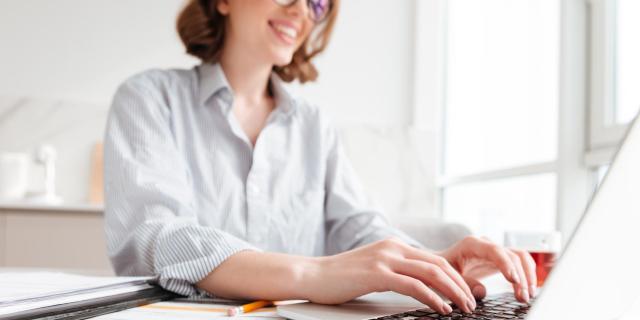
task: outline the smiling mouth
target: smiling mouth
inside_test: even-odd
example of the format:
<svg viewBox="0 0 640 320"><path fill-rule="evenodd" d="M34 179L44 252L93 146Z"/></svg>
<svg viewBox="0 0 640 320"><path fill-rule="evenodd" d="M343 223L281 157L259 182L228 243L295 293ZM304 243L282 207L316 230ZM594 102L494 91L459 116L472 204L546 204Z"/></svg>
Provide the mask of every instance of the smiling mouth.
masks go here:
<svg viewBox="0 0 640 320"><path fill-rule="evenodd" d="M296 29L286 25L272 22L270 20L269 24L272 29L280 39L282 39L285 43L290 44L294 44L296 39L297 39L298 33Z"/></svg>

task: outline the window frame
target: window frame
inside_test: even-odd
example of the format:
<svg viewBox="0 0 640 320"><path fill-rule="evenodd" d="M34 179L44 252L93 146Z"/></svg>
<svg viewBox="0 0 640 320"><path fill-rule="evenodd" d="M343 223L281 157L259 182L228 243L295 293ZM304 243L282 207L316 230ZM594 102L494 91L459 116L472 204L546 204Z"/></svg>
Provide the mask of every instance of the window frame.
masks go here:
<svg viewBox="0 0 640 320"><path fill-rule="evenodd" d="M615 83L616 67L615 57L616 43L616 0L586 0L589 7L591 23L590 27L591 45L590 51L591 55L590 64L591 75L590 84L591 91L589 111L590 116L589 139L589 148L585 155L585 163L594 170L601 166L610 164L619 144L624 137L628 128L628 124L621 124L616 121Z"/></svg>
<svg viewBox="0 0 640 320"><path fill-rule="evenodd" d="M416 63L414 97L414 119L412 125L421 128L428 128L437 133L436 137L428 144L436 146L437 158L435 168L435 209L439 218L444 218L446 214L443 210L443 195L447 188L461 184L548 173L556 173L557 192L556 229L562 231L566 240L577 224L584 210L595 185L596 175L587 164L585 151L592 149L586 144L593 140L587 138L588 119L593 119L587 113L589 96L588 89L593 85L584 80L588 78L590 69L588 43L590 27L587 2L601 0L560 0L560 40L558 113L558 149L557 158L553 161L475 173L471 175L457 176L447 176L443 174L444 155L446 91L446 64L447 0L416 0L415 58ZM591 157L598 157L595 152Z"/></svg>

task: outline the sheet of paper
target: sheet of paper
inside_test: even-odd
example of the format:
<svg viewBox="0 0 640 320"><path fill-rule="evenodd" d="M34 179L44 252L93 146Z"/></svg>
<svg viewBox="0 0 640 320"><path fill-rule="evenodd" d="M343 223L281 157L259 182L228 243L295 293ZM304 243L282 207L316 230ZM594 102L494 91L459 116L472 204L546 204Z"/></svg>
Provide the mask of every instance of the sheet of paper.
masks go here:
<svg viewBox="0 0 640 320"><path fill-rule="evenodd" d="M233 317L227 316L227 309L233 307L233 305L225 304L215 304L176 302L167 301L147 305L93 318L95 320L137 320L141 319L150 320L201 320L224 319L231 319L236 318L246 320L253 319L257 320L272 319L285 319L278 316L275 307L268 307L259 309L239 316Z"/></svg>
<svg viewBox="0 0 640 320"><path fill-rule="evenodd" d="M142 277L93 277L51 272L38 272L16 273L0 272L0 316L29 310L107 297L152 288L145 281L151 279Z"/></svg>
<svg viewBox="0 0 640 320"><path fill-rule="evenodd" d="M0 305L13 301L29 298L40 297L67 292L71 292L88 288L99 287L126 283L138 280L145 280L150 278L142 277L94 277L52 272L29 272L25 273L7 272L8 273L0 272Z"/></svg>

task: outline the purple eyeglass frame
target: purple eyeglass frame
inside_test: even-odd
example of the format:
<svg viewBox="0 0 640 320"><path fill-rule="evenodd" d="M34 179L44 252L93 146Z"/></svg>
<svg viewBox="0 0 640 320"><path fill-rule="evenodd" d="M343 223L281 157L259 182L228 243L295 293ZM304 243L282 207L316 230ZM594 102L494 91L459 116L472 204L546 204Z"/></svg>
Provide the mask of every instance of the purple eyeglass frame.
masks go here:
<svg viewBox="0 0 640 320"><path fill-rule="evenodd" d="M330 14L333 8L333 0L306 0L309 11L309 15L312 20L317 23L323 22ZM299 0L273 0L275 3L284 7L288 7L293 5ZM320 7L322 2L326 2L326 8ZM325 9L324 13L318 11Z"/></svg>

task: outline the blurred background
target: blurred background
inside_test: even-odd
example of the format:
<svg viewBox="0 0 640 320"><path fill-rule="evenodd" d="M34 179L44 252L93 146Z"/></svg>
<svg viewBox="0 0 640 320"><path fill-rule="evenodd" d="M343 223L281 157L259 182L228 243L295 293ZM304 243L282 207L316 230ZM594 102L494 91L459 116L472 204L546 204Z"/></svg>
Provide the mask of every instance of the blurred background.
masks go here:
<svg viewBox="0 0 640 320"><path fill-rule="evenodd" d="M460 222L475 232L502 244L505 232L560 232L565 240L575 226L609 164L627 126L640 107L640 44L635 37L640 27L640 0L344 0L332 41L325 53L316 60L321 76L315 84L291 84L291 89L327 111L339 127L352 161L371 198L379 204L392 223L400 227L429 225L433 221ZM0 191L5 190L5 197L0 202L0 266L110 269L105 253L102 226L100 145L113 90L127 77L150 68L190 68L199 62L186 55L175 31L175 18L184 0L54 0L4 0L0 2L0 155ZM10 196L10 188L23 188L18 196ZM16 163L27 163L26 168L16 170ZM16 186L17 179L24 179L24 187Z"/></svg>

